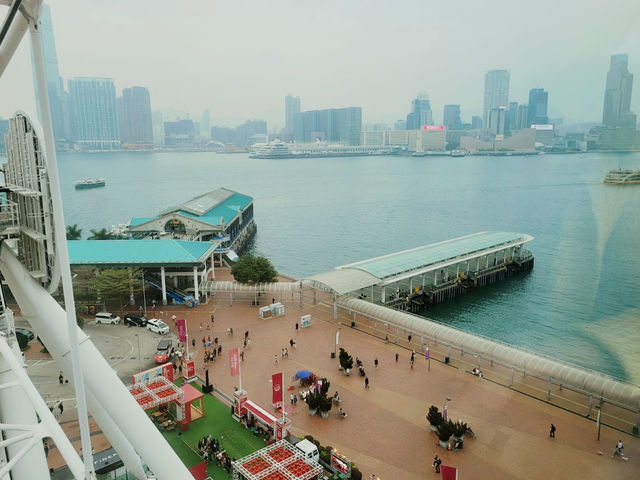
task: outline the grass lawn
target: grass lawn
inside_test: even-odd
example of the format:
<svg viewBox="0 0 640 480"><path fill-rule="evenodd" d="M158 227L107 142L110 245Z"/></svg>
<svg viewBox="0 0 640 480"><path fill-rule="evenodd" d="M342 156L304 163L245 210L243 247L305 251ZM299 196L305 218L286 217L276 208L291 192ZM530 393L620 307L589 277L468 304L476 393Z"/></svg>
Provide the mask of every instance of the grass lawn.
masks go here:
<svg viewBox="0 0 640 480"><path fill-rule="evenodd" d="M256 451L265 446L264 441L261 437L254 437L250 429L245 429L232 418L230 407L220 401L211 394L204 394L205 416L189 424L189 431L180 432L178 428L170 432L161 432L165 438L183 462L188 469L202 461L197 448L198 441L204 436L211 435L220 442L222 448L234 459L241 458ZM219 479L232 478L231 474L227 474L214 460L207 465L207 472L212 478ZM201 387L195 383L190 384L200 391Z"/></svg>

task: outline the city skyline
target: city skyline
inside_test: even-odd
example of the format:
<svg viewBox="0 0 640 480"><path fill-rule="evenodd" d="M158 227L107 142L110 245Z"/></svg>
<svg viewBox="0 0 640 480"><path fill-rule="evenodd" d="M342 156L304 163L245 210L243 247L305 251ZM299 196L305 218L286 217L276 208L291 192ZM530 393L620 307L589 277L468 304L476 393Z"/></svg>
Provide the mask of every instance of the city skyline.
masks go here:
<svg viewBox="0 0 640 480"><path fill-rule="evenodd" d="M188 15L170 2L92 2L89 6L74 0L57 0L51 9L61 77L68 79L76 76L113 77L117 93L134 84L147 87L155 110L174 111L176 116L198 119L204 109L211 111L211 125L239 125L248 118L266 119L271 130L285 127L283 98L288 94L301 97L304 110L360 106L364 123L392 123L405 117L418 91L429 94L435 120L442 118L444 104L460 104L464 123L483 113L483 78L490 69L505 69L511 73L509 99L525 104L530 89L543 88L552 95L548 117L565 117L565 121L598 122L602 117L602 98L611 54L629 53L629 72L640 72L640 37L635 20L640 14L640 6L619 0L605 5L598 2L573 2L562 6L543 0L530 12L525 25L509 3L495 0L481 5L463 0L454 5L439 5L437 14L422 2L392 6L382 2L342 4L334 1L320 7L284 1L276 16L268 5L253 4L251 18L247 18L241 5L198 3L201 15ZM31 85L28 42L24 42L0 85L0 116L8 117L18 108L35 111L35 101ZM630 110L640 111L640 98L634 98ZM140 23L132 18L145 18L142 36ZM539 24L545 25L545 35L538 35ZM578 7L582 22L573 22Z"/></svg>

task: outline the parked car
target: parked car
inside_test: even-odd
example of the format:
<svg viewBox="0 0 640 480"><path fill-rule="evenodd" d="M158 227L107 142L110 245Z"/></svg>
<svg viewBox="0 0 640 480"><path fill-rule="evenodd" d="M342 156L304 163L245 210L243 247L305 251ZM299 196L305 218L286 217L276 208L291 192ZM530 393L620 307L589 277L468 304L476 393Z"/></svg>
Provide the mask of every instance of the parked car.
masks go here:
<svg viewBox="0 0 640 480"><path fill-rule="evenodd" d="M147 319L142 315L130 313L124 315L124 325L134 326L145 327L147 324Z"/></svg>
<svg viewBox="0 0 640 480"><path fill-rule="evenodd" d="M120 317L108 312L97 312L95 319L96 324L119 324L121 319Z"/></svg>
<svg viewBox="0 0 640 480"><path fill-rule="evenodd" d="M32 341L35 337L32 331L29 330L24 328L17 328L15 329L16 333L19 333L26 337L29 340L27 341Z"/></svg>
<svg viewBox="0 0 640 480"><path fill-rule="evenodd" d="M171 340L165 339L167 340L160 340L157 347L157 351L155 357L155 364L163 364L168 362L172 343Z"/></svg>
<svg viewBox="0 0 640 480"><path fill-rule="evenodd" d="M147 329L153 332L161 334L168 334L170 331L169 327L166 323L161 320L154 318L147 320Z"/></svg>

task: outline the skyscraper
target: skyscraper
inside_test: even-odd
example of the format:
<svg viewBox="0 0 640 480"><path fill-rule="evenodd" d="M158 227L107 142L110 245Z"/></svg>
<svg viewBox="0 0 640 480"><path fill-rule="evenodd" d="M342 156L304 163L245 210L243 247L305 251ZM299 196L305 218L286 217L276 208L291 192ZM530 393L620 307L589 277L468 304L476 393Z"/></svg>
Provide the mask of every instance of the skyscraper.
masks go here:
<svg viewBox="0 0 640 480"><path fill-rule="evenodd" d="M296 114L300 113L301 107L300 97L294 97L291 95L285 96L285 129L287 134L292 135L294 134L294 119Z"/></svg>
<svg viewBox="0 0 640 480"><path fill-rule="evenodd" d="M433 125L432 112L428 95L424 92L420 92L417 98L412 101L412 111L407 117L407 130L421 129L422 125Z"/></svg>
<svg viewBox="0 0 640 480"><path fill-rule="evenodd" d="M151 108L149 91L144 87L135 87L123 89L122 96L118 98L118 115L120 126L121 139L123 143L130 144L149 144L153 143L153 134Z"/></svg>
<svg viewBox="0 0 640 480"><path fill-rule="evenodd" d="M56 48L49 5L45 3L42 6L42 12L40 18L40 26L45 73L51 113L51 117L54 134L55 139L63 139L69 137L71 133L70 130L70 103L68 94L64 90L64 82L59 73ZM35 83L35 75L34 73L33 77L38 119L42 124L42 117L38 95L38 89ZM32 68L35 72L35 67L32 47Z"/></svg>
<svg viewBox="0 0 640 480"><path fill-rule="evenodd" d="M485 78L484 100L483 111L483 124L485 128L488 126L489 112L495 108L508 105L509 90L510 74L508 70L501 69L499 70L491 70L486 73Z"/></svg>
<svg viewBox="0 0 640 480"><path fill-rule="evenodd" d="M548 93L541 88L535 88L530 90L529 95L528 113L527 120L527 124L524 128L529 127L533 124L548 124L547 108L548 102Z"/></svg>
<svg viewBox="0 0 640 480"><path fill-rule="evenodd" d="M493 136L498 135L505 135L506 112L507 110L505 106L501 106L492 109L488 114L488 123L486 127L488 134Z"/></svg>
<svg viewBox="0 0 640 480"><path fill-rule="evenodd" d="M75 135L75 139L82 147L99 150L119 148L120 140L117 115L115 88L112 78L105 78L75 77L68 82L72 105Z"/></svg>
<svg viewBox="0 0 640 480"><path fill-rule="evenodd" d="M447 130L459 130L461 127L461 112L460 105L445 105L443 113L443 123Z"/></svg>
<svg viewBox="0 0 640 480"><path fill-rule="evenodd" d="M295 140L301 142L309 142L318 139L322 139L328 142L339 143L345 145L359 145L360 141L360 134L362 130L362 109L359 107L346 107L348 108L318 110L308 111L297 113L294 117L294 130Z"/></svg>
<svg viewBox="0 0 640 480"><path fill-rule="evenodd" d="M506 114L505 129L509 132L512 130L517 130L518 128L517 120L518 116L518 102L509 102Z"/></svg>
<svg viewBox="0 0 640 480"><path fill-rule="evenodd" d="M628 68L628 54L611 55L610 65L610 69L607 74L602 123L606 126L621 127L636 127L636 116L630 110L633 80L633 74L629 73Z"/></svg>

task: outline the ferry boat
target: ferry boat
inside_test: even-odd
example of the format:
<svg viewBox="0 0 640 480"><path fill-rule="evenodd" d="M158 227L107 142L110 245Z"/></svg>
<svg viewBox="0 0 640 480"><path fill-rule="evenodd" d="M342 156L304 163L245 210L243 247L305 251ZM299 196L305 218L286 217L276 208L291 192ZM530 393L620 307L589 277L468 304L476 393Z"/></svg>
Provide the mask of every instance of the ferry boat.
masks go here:
<svg viewBox="0 0 640 480"><path fill-rule="evenodd" d="M604 180L604 183L611 184L640 184L640 170L633 170L613 169L609 171Z"/></svg>
<svg viewBox="0 0 640 480"><path fill-rule="evenodd" d="M76 189L83 189L101 187L105 186L106 184L105 180L96 178L97 179L88 179L76 181L75 186Z"/></svg>
<svg viewBox="0 0 640 480"><path fill-rule="evenodd" d="M251 158L271 158L275 159L282 158L288 158L293 156L292 152L287 145L283 142L279 140L275 140L258 148L252 156L251 154Z"/></svg>

